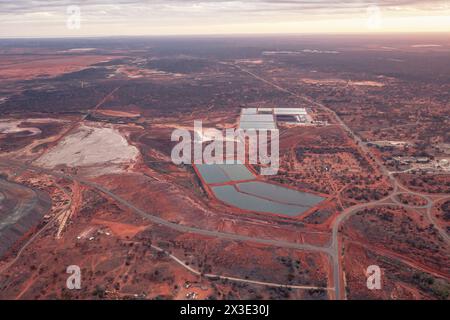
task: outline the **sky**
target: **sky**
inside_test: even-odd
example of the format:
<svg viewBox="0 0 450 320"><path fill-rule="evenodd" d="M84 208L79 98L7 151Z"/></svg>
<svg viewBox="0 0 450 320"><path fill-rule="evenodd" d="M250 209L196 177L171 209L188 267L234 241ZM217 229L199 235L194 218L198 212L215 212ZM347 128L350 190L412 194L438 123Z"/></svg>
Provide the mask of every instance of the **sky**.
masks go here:
<svg viewBox="0 0 450 320"><path fill-rule="evenodd" d="M53 0L49 1L35 0L0 0L0 37L57 37L142 35L239 34L304 33L308 34L321 33L376 33L411 32L450 32L450 0L383 0L375 1L353 0L334 1L326 0L175 0L146 0L142 1L128 0Z"/></svg>

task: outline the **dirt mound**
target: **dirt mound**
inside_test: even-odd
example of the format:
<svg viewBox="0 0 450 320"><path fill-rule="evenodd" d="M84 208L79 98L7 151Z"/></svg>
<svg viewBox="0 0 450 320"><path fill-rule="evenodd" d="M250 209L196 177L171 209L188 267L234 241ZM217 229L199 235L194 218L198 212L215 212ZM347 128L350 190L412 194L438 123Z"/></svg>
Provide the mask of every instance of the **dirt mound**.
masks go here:
<svg viewBox="0 0 450 320"><path fill-rule="evenodd" d="M113 165L117 165L129 163L136 159L139 153L137 148L128 144L128 141L116 129L109 127L99 127L82 125L74 132L67 136L56 146L37 160L35 164L48 168L52 168L63 165L69 167L81 167L101 165L103 167L108 164Z"/></svg>

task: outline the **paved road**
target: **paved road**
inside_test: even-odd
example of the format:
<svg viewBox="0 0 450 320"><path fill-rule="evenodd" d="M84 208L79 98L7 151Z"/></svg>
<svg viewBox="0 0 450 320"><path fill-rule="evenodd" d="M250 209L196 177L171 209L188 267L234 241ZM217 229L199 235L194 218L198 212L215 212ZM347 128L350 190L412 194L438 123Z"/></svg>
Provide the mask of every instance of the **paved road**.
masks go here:
<svg viewBox="0 0 450 320"><path fill-rule="evenodd" d="M334 287L326 288L328 290L335 291L335 299L341 299L339 292L341 283L340 280L341 269L338 256L339 249L338 238L339 226L354 213L366 208L381 206L385 206L387 200L392 199L390 195L378 201L356 205L345 210L340 214L333 225L332 236L332 243L328 246L324 247L306 244L302 244L247 236L230 233L226 233L178 224L166 220L146 212L102 186L87 180L57 171L41 168L8 160L2 160L0 165L19 168L23 170L30 170L35 172L48 174L59 178L63 178L83 184L104 194L132 210L144 218L158 224L180 232L197 234L231 240L242 241L246 241L284 248L324 253L330 257L333 270ZM238 281L238 278L234 278L230 277L230 280ZM258 283L263 284L263 282Z"/></svg>
<svg viewBox="0 0 450 320"><path fill-rule="evenodd" d="M330 254L332 258L333 274L333 278L335 290L335 298L340 301L342 292L341 287L341 269L339 255L339 249L338 234L340 226L350 215L360 210L372 205L372 203L367 203L365 204L357 205L344 210L333 223L332 230L332 242L329 249L331 249ZM335 112L322 104L316 102L307 97L302 96L296 93L286 89L262 77L235 64L230 64L233 66L259 80L283 92L287 93L321 109L326 111L334 116L338 124L342 126L347 133L352 137L364 152L369 153L369 151L360 138L354 134L352 130L343 122ZM391 179L391 176L389 175L387 170L383 170L384 166L378 162L377 163L383 171L383 173Z"/></svg>
<svg viewBox="0 0 450 320"><path fill-rule="evenodd" d="M253 237L230 233L226 233L212 230L203 229L195 227L183 225L177 223L171 222L159 217L146 212L104 187L93 182L57 171L37 167L8 160L0 160L0 165L4 165L47 174L60 178L64 178L72 181L76 181L91 188L95 189L106 195L137 213L146 219L151 221L159 225L165 226L177 231L185 233L192 233L202 235L215 237L232 240L253 242L286 248L289 248L301 250L316 251L329 254L329 248L319 246L275 240Z"/></svg>
<svg viewBox="0 0 450 320"><path fill-rule="evenodd" d="M329 253L332 258L333 270L333 275L335 291L335 298L339 300L343 295L345 298L345 292L342 292L341 284L342 274L342 269L340 261L340 254L338 233L341 226L351 215L366 208L371 208L379 206L385 206L388 200L394 202L397 206L408 207L400 203L396 202L395 198L398 193L407 193L424 197L428 202L427 206L423 207L427 209L427 217L440 234L444 239L448 246L450 243L448 235L437 223L431 214L431 210L435 202L425 194L412 191L400 184L393 174L386 168L381 160L375 156L370 158L374 160L381 172L391 183L394 188L387 197L380 200L353 206L344 210L333 223L332 228L332 242L328 248L332 250ZM318 102L314 101L310 98L289 90L250 71L243 68L237 64L229 63L223 63L223 64L234 67L271 86L283 92L287 93L323 110L324 110L333 116L338 124L343 128L356 143L363 153L371 157L371 153L365 142L348 127L335 111Z"/></svg>
<svg viewBox="0 0 450 320"><path fill-rule="evenodd" d="M203 229L171 222L146 212L102 186L87 180L57 171L35 167L29 164L24 164L8 160L0 161L0 165L12 166L27 170L45 173L50 175L75 181L97 190L101 192L125 206L129 208L141 216L155 223L183 233L190 233L214 237L231 240L253 242L273 246L324 253L330 257L333 271L333 275L334 287L325 289L335 291L335 298L339 299L346 294L341 289L342 270L340 259L339 239L338 236L341 225L353 214L366 208L371 208L379 206L385 206L390 203L401 206L392 199L399 193L409 193L425 197L429 202L426 207L428 218L435 224L431 215L431 211L434 201L426 195L412 191L401 185L393 175L387 170L382 162L378 158L373 157L382 172L391 182L394 187L390 194L384 198L377 201L356 205L346 209L337 217L332 226L332 240L329 246L317 246L313 245L246 236L238 234L220 232L212 230ZM325 110L333 115L338 123L342 126L355 141L364 153L371 155L370 151L362 140L357 136L353 132L339 117L335 112L327 107L308 98L288 90L236 65L232 65L244 72L282 91L292 95ZM267 283L243 279L228 277L229 280L238 281L245 280L250 283L279 286L286 286L286 285ZM191 268L190 271L196 273L197 271ZM449 236L444 232L447 240ZM209 275L212 277L218 277L215 275ZM177 259L175 256L171 259Z"/></svg>

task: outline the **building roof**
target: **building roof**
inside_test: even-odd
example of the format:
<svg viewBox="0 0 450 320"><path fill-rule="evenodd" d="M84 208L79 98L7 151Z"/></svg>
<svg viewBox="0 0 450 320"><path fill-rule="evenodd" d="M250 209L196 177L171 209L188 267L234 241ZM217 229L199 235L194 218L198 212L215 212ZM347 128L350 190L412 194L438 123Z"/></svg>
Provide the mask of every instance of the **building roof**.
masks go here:
<svg viewBox="0 0 450 320"><path fill-rule="evenodd" d="M245 109L241 109L241 114L257 114L257 108L243 108Z"/></svg>
<svg viewBox="0 0 450 320"><path fill-rule="evenodd" d="M274 116L271 114L254 114L256 115L248 114L243 114L242 116L241 114L240 121L243 122L270 122L274 121Z"/></svg>
<svg viewBox="0 0 450 320"><path fill-rule="evenodd" d="M239 128L242 129L264 129L268 130L272 129L276 129L276 125L275 122L271 121L273 122L240 122L240 124Z"/></svg>
<svg viewBox="0 0 450 320"><path fill-rule="evenodd" d="M306 109L304 108L274 108L274 111L273 111L275 115L306 115L307 113Z"/></svg>

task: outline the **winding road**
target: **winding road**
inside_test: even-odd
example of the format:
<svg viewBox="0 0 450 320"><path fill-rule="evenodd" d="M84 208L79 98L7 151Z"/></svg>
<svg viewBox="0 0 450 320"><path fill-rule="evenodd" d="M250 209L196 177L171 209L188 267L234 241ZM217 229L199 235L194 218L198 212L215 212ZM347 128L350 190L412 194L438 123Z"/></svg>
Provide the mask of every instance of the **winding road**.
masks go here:
<svg viewBox="0 0 450 320"><path fill-rule="evenodd" d="M437 229L447 245L450 245L450 241L447 234L437 223L432 216L431 211L435 201L445 199L450 195L428 195L412 191L403 186L398 182L393 173L389 172L382 162L377 157L370 157L378 166L384 176L388 178L394 188L389 195L379 200L355 205L344 210L335 220L332 225L331 243L327 246L320 246L248 236L232 233L228 233L205 229L192 226L183 225L166 220L143 210L104 187L95 183L76 176L63 173L55 170L45 169L28 164L4 159L0 159L0 166L14 167L24 170L28 170L74 181L101 192L146 219L156 224L167 227L180 232L197 234L231 240L252 242L272 246L323 253L329 257L332 266L333 280L334 286L326 288L319 288L333 292L335 299L345 299L345 291L343 287L343 274L340 256L339 230L343 223L355 213L363 209L389 205L394 205L408 208L408 206L397 201L395 197L402 192L421 196L428 201L427 205L422 207L426 212L427 218ZM229 66L233 66L255 78L272 86L279 90L294 96L331 114L339 125L354 139L357 145L366 156L371 156L370 151L363 141L344 123L334 111L325 106L299 94L292 92L237 65L229 63L222 63ZM317 287L284 285L216 275L209 273L206 277L271 286L304 289L318 289ZM184 264L181 260L157 247L153 246L155 250L163 252L176 262L195 274L199 274L198 271Z"/></svg>
<svg viewBox="0 0 450 320"><path fill-rule="evenodd" d="M427 206L423 207L426 209L426 215L429 221L438 231L441 236L444 240L447 246L450 246L450 240L448 235L438 224L432 216L431 212L434 202L429 195L416 192L410 190L399 182L394 175L394 173L390 172L384 165L381 160L376 157L371 157L371 153L365 142L348 127L335 111L320 103L315 101L308 97L289 90L250 71L243 68L237 64L222 62L222 64L234 67L243 72L279 90L304 101L332 115L335 120L349 135L364 154L374 161L379 168L382 174L389 179L393 188L390 194L384 198L380 200L353 206L346 209L337 217L332 226L332 242L329 248L329 253L333 261L333 274L335 293L335 298L338 300L346 296L341 287L343 275L339 252L340 250L338 235L341 225L353 214L359 211L367 208L371 208L379 206L385 206L391 203L401 207L409 207L406 205L402 204L395 200L398 193L407 193L424 197L428 202ZM447 197L450 197L450 195L443 195L440 200Z"/></svg>

